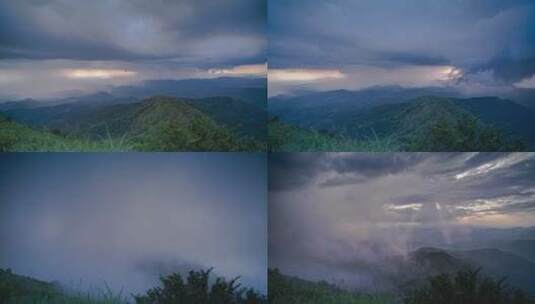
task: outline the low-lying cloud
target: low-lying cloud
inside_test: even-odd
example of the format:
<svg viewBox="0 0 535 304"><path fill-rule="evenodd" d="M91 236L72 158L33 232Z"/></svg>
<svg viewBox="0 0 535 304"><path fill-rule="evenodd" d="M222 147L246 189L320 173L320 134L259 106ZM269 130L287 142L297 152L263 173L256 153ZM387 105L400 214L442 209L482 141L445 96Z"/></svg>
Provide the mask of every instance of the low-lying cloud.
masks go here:
<svg viewBox="0 0 535 304"><path fill-rule="evenodd" d="M229 278L240 276L242 285L266 291L266 222L265 163L260 154L236 155L189 153L167 155L133 154L112 155L103 153L63 155L38 154L0 156L0 181L1 196L0 211L0 268L11 268L16 273L50 281L56 280L70 287L76 287L81 280L84 288L91 286L103 287L106 281L116 292L123 288L126 292L141 292L157 284L159 275L171 272L213 267L215 274Z"/></svg>

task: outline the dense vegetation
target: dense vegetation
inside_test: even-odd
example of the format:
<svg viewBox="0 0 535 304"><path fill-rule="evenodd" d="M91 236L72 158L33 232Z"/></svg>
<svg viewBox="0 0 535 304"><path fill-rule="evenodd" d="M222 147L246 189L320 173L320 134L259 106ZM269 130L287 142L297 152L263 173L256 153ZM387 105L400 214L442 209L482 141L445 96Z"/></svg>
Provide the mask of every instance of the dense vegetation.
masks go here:
<svg viewBox="0 0 535 304"><path fill-rule="evenodd" d="M312 282L281 274L277 269L271 269L268 277L269 303L280 304L300 303L365 304L383 303L394 304L398 303L413 304L534 304L535 300L527 295L521 290L507 286L505 279L497 280L491 277L482 275L480 270L463 269L453 273L436 275L429 278L418 287L398 295L390 294L365 294L353 292L339 288L326 282Z"/></svg>
<svg viewBox="0 0 535 304"><path fill-rule="evenodd" d="M490 277L482 276L479 270L469 270L460 270L453 274L443 274L429 278L427 283L422 287L409 292L404 301L405 304L448 304L452 303L467 304L526 304L535 303L535 301L529 299L527 295L521 290L513 288L507 286L505 279L496 280Z"/></svg>
<svg viewBox="0 0 535 304"><path fill-rule="evenodd" d="M237 278L227 281L222 278L217 278L213 284L209 283L211 269L204 271L190 271L188 276L185 282L180 274L176 273L160 278L163 287L156 287L148 290L146 294L135 296L136 304L169 304L184 303L207 304L255 304L266 303L266 298L252 289L241 288Z"/></svg>
<svg viewBox="0 0 535 304"><path fill-rule="evenodd" d="M329 304L384 304L393 303L395 300L393 296L388 294L381 294L371 295L352 292L341 289L326 282L311 282L281 274L277 269L270 269L268 275L268 301L272 304L291 304L295 303L312 304L318 304L322 303Z"/></svg>
<svg viewBox="0 0 535 304"><path fill-rule="evenodd" d="M185 104L167 100L151 100L141 105L129 105L122 107L120 112L115 107L107 108L79 118L74 126L69 129L58 123L58 127L54 129L31 127L16 122L0 114L0 151L156 151L260 151L265 150L265 144L260 140L244 135L238 136L235 131L225 126L218 124L211 118Z"/></svg>
<svg viewBox="0 0 535 304"><path fill-rule="evenodd" d="M527 149L524 143L520 140L509 137L496 128L483 124L470 115L461 115L459 119L453 122L443 119L432 121L423 128L413 128L411 132L406 129L399 129L400 131L379 135L372 129L372 133L358 138L353 138L331 132L323 132L312 129L306 129L293 126L282 122L277 118L271 119L268 125L268 145L270 151L290 152L321 151L359 151L376 152L399 151L428 151L432 152L447 151L523 151Z"/></svg>
<svg viewBox="0 0 535 304"><path fill-rule="evenodd" d="M268 148L270 152L311 152L320 151L329 152L352 151L384 152L397 150L399 147L389 139L382 139L374 138L358 140L354 139L350 139L340 135L336 135L317 131L313 129L306 129L293 126L282 122L276 118L272 118L268 124Z"/></svg>
<svg viewBox="0 0 535 304"><path fill-rule="evenodd" d="M90 292L72 291L66 291L56 284L40 281L35 279L14 274L9 269L5 270L0 269L0 304L32 304L36 303L43 304L127 304L127 298L120 293L114 293L107 287L104 289L95 289Z"/></svg>
<svg viewBox="0 0 535 304"><path fill-rule="evenodd" d="M418 97L406 102L394 102L390 100L382 104L375 105L371 102L355 102L352 95L343 94L339 92L327 92L320 95L310 103L305 102L305 98L284 100L275 98L273 107L270 103L271 114L279 119L278 124L270 124L269 137L270 150L287 151L309 151L317 147L321 150L346 151L380 151L384 148L389 151L522 151L531 149L535 141L535 129L532 124L535 114L532 110L512 102L494 98L457 99L431 96Z"/></svg>
<svg viewBox="0 0 535 304"><path fill-rule="evenodd" d="M191 304L260 304L268 302L266 297L255 290L241 287L237 278L228 281L223 278L217 278L212 283L210 279L211 270L190 271L188 277L184 280L180 274L174 273L160 278L162 286L149 289L144 295L133 295L133 299L138 304L174 304L178 303ZM118 293L114 293L110 288L92 290L91 292L69 291L63 289L58 285L14 274L9 270L0 270L0 304L13 304L17 303L24 304L29 303L56 304L124 304L129 303L131 298Z"/></svg>
<svg viewBox="0 0 535 304"><path fill-rule="evenodd" d="M40 152L51 151L70 151L74 152L89 151L128 151L132 149L132 144L125 141L121 138L113 138L109 137L104 139L98 140L69 135L65 135L56 130L37 130L12 121L10 119L0 115L0 152L7 152L11 151L24 152L36 151Z"/></svg>

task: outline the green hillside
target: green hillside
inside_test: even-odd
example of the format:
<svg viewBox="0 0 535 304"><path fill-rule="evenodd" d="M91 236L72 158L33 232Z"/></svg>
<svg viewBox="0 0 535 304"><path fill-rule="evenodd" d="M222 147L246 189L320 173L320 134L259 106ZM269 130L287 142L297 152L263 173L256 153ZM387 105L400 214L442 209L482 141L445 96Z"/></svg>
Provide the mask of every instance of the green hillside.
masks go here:
<svg viewBox="0 0 535 304"><path fill-rule="evenodd" d="M380 139L374 138L358 140L353 139L349 139L345 137L319 132L313 129L300 128L284 123L277 119L271 119L268 124L268 149L272 152L310 152L323 151L327 152L350 151L354 151L383 152L396 150L398 147L388 139Z"/></svg>
<svg viewBox="0 0 535 304"><path fill-rule="evenodd" d="M420 97L406 103L388 104L373 107L359 108L332 116L327 116L317 120L294 121L287 123L297 128L287 127L283 130L270 126L270 144L273 150L296 149L295 151L306 151L310 147L314 147L327 140L322 136L316 135L331 134L329 138L336 138L338 151L377 151L375 143L380 143L382 147L386 141L388 151L520 151L525 150L526 146L522 140L479 118L470 111L460 106L453 99L438 97ZM272 134L279 134L275 137L283 144L275 145ZM311 130L304 133L296 130ZM272 128L278 131L273 133ZM287 131L287 135L282 134Z"/></svg>
<svg viewBox="0 0 535 304"><path fill-rule="evenodd" d="M232 129L218 123L209 116L186 102L167 97L153 97L137 103L117 104L78 111L46 123L45 130L38 127L31 128L22 124L4 119L5 123L1 125L1 136L5 138L4 150L17 151L123 151L131 150L144 151L256 151L263 150L265 146L263 142L247 136L241 136Z"/></svg>
<svg viewBox="0 0 535 304"><path fill-rule="evenodd" d="M5 304L32 304L36 303L49 304L124 304L128 303L127 298L119 294L114 294L110 289L101 290L97 290L91 293L75 291L65 291L59 285L12 273L10 269L4 270L0 269L0 303Z"/></svg>
<svg viewBox="0 0 535 304"><path fill-rule="evenodd" d="M214 278L211 274L211 270L191 270L186 277L176 272L159 278L161 286L151 288L143 294L122 295L122 292L118 293L113 292L107 285L104 289L91 289L91 293L77 290L67 290L55 284L12 273L10 269L4 270L0 269L0 304L7 304L125 304L129 303L144 304L261 304L267 303L266 296L251 288L242 287L239 281L239 277L229 280L222 277Z"/></svg>
<svg viewBox="0 0 535 304"><path fill-rule="evenodd" d="M339 288L326 282L313 282L281 274L277 269L270 269L268 275L268 302L274 304L292 304L297 303L310 304L383 304L396 303L394 296L389 294L380 294L370 295L347 291Z"/></svg>
<svg viewBox="0 0 535 304"><path fill-rule="evenodd" d="M56 132L45 130L37 130L15 122L7 118L0 113L0 152L25 152L68 151L72 152L93 151L128 151L132 149L132 145L118 139L107 138L99 140L94 140L87 138L63 135Z"/></svg>

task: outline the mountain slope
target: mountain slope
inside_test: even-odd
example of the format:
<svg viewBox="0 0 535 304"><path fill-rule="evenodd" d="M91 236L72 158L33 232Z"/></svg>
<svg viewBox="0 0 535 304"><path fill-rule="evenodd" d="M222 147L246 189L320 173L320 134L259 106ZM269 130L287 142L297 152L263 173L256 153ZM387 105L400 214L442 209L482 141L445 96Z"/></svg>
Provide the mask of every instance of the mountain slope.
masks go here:
<svg viewBox="0 0 535 304"><path fill-rule="evenodd" d="M482 272L498 279L506 277L509 285L525 290L530 293L535 293L535 267L535 263L522 257L512 253L493 248L489 248L469 250L448 250L436 248L421 248L409 254L410 261L419 266L414 268L423 274L423 277L436 275L442 273L451 273L469 267L473 269L482 268Z"/></svg>
<svg viewBox="0 0 535 304"><path fill-rule="evenodd" d="M132 145L109 138L102 140L90 140L86 138L78 138L71 136L66 136L43 129L35 129L13 121L0 113L0 152L30 152L34 151L45 152L51 152L68 151L72 152L93 151L104 151L108 152L115 151L128 151L132 149Z"/></svg>
<svg viewBox="0 0 535 304"><path fill-rule="evenodd" d="M518 141L525 134L529 133L534 128L526 126L532 115L535 120L535 115L528 111L523 111L522 106L506 101L487 103L491 109L481 110L480 100L472 100L468 101L444 97L428 96L422 96L403 103L385 104L377 106L362 106L357 104L352 107L344 107L340 110L323 111L323 108L302 108L297 116L290 113L283 113L278 117L283 121L302 128L315 130L358 140L385 139L394 140L403 150L414 151L481 151L522 150L523 146ZM513 123L506 123L519 113L523 113L523 119ZM513 126L504 131L506 124ZM504 112L501 107L510 109Z"/></svg>
<svg viewBox="0 0 535 304"><path fill-rule="evenodd" d="M471 113L483 122L495 126L508 134L521 137L531 142L535 142L535 124L533 124L535 117L535 111L525 106L513 102L509 100L502 99L495 97L478 97L480 98L457 99L453 101Z"/></svg>
<svg viewBox="0 0 535 304"><path fill-rule="evenodd" d="M226 126L232 129L241 135L253 137L258 140L266 142L267 129L266 125L267 119L267 112L265 109L239 99L227 97L211 97L209 98L194 99L186 101L188 104L213 118L218 123Z"/></svg>
<svg viewBox="0 0 535 304"><path fill-rule="evenodd" d="M189 124L193 118L205 115L185 102L171 98L158 96L150 98L138 103L120 104L97 108L91 111L84 111L79 113L75 113L59 122L53 122L46 124L52 128L58 128L66 131L71 130L78 130L75 132L95 138L100 138L108 136L115 137L127 136L132 137L138 136L150 129L156 127L162 123L172 121L177 124L185 126Z"/></svg>

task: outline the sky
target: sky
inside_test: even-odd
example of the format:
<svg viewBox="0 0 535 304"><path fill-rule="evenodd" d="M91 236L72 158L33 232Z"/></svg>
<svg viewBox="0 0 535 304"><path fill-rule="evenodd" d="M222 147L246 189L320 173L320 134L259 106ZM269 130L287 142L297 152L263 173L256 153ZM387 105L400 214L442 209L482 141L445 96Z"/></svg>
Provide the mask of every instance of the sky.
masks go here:
<svg viewBox="0 0 535 304"><path fill-rule="evenodd" d="M0 6L0 97L46 97L62 95L67 93L94 91L112 85L131 84L147 79L205 78L223 76L266 76L266 0L229 0L207 1L183 0L174 1L164 0L145 1L139 0L88 1L80 0L30 0L26 1L1 1Z"/></svg>
<svg viewBox="0 0 535 304"><path fill-rule="evenodd" d="M142 292L156 286L160 273L214 267L213 274L231 279L239 275L242 285L266 292L267 260L266 161L262 154L235 153L149 153L124 153L118 154L92 153L55 154L54 153L0 154L0 268L11 268L13 272L48 281L58 281L70 288L103 288L106 281L116 292L123 287L126 294Z"/></svg>
<svg viewBox="0 0 535 304"><path fill-rule="evenodd" d="M466 94L494 94L518 88L535 89L535 3L530 0L503 1L499 0L437 0L365 1L331 0L305 1L293 0L271 0L268 6L268 47L270 96L290 92L296 87L323 90L343 88L356 89L372 86L395 85L410 87L437 86L451 86Z"/></svg>
<svg viewBox="0 0 535 304"><path fill-rule="evenodd" d="M355 262L360 261L367 265L385 256L404 255L422 246L448 247L468 242L474 244L488 238L500 237L509 240L513 240L512 234L535 226L535 153L287 153L271 155L269 161L269 238L269 264L291 274L314 279L330 279L336 264L346 261ZM356 273L350 273L347 278L355 278Z"/></svg>

